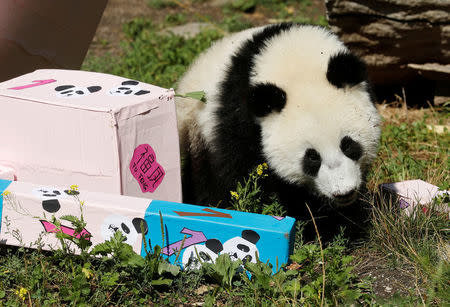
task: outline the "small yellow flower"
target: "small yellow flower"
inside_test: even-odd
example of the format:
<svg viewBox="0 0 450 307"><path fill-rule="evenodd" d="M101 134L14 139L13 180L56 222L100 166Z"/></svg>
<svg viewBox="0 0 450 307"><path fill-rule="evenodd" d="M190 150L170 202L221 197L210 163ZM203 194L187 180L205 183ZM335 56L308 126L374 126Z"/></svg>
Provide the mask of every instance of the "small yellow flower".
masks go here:
<svg viewBox="0 0 450 307"><path fill-rule="evenodd" d="M87 279L91 279L89 278L93 277L94 274L93 273L90 269L86 268L82 268L82 271Z"/></svg>
<svg viewBox="0 0 450 307"><path fill-rule="evenodd" d="M257 173L260 177L263 173L263 169L264 171L263 166L262 164L261 164L257 166Z"/></svg>
<svg viewBox="0 0 450 307"><path fill-rule="evenodd" d="M238 193L234 191L230 191L231 196L237 200L239 199L239 194Z"/></svg>
<svg viewBox="0 0 450 307"><path fill-rule="evenodd" d="M265 161L262 165L263 169L266 170L268 169L268 165Z"/></svg>
<svg viewBox="0 0 450 307"><path fill-rule="evenodd" d="M20 287L20 289L16 290L15 293L17 295L24 301L26 298L27 293L28 295L28 290L26 288Z"/></svg>
<svg viewBox="0 0 450 307"><path fill-rule="evenodd" d="M71 185L70 188L70 190L74 191L78 191L78 185Z"/></svg>
<svg viewBox="0 0 450 307"><path fill-rule="evenodd" d="M11 194L11 192L7 190L5 190L2 194L2 196L7 196Z"/></svg>

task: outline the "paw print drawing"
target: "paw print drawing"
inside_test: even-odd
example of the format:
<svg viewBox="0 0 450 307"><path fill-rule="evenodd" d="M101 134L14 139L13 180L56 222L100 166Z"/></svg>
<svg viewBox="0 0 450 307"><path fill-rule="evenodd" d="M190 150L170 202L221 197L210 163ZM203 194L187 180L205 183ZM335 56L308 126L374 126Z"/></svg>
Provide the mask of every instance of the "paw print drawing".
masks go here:
<svg viewBox="0 0 450 307"><path fill-rule="evenodd" d="M101 90L101 86L78 87L77 87L73 85L62 85L55 88L56 93L58 97L71 98L78 98L97 92Z"/></svg>
<svg viewBox="0 0 450 307"><path fill-rule="evenodd" d="M113 96L121 96L136 95L138 96L150 93L150 91L141 89L140 85L139 87L139 82L134 80L128 80L123 82L122 81L121 85L115 88L109 90L109 94Z"/></svg>

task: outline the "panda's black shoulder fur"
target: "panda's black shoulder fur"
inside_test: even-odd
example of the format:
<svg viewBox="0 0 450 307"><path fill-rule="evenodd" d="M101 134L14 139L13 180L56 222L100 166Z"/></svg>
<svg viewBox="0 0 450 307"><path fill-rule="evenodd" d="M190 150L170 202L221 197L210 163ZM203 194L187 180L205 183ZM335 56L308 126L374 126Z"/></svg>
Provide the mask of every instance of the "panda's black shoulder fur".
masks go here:
<svg viewBox="0 0 450 307"><path fill-rule="evenodd" d="M250 75L254 67L254 59L263 49L269 40L297 25L292 23L281 23L268 26L255 34L241 45L231 58L231 62L219 87L219 107L216 114L218 121L214 134L215 140L214 149L214 155L211 154L212 164L219 166L215 169L215 175L222 183L223 189L228 189L235 184L233 180L247 176L250 169L263 162L262 153L260 128L256 123L254 115L248 107L247 101L250 89ZM228 195L229 191L223 190L224 195Z"/></svg>

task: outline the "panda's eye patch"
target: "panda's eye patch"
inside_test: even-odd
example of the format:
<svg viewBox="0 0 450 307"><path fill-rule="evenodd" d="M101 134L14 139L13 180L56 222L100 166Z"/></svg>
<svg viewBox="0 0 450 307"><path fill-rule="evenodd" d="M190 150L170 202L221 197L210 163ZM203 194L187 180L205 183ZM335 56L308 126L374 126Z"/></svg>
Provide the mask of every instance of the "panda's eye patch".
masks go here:
<svg viewBox="0 0 450 307"><path fill-rule="evenodd" d="M250 248L247 246L242 244L238 244L237 247L238 249L244 252L249 252Z"/></svg>
<svg viewBox="0 0 450 307"><path fill-rule="evenodd" d="M306 150L302 163L303 170L305 174L312 176L316 176L320 168L322 159L320 155L315 149L311 148L310 148Z"/></svg>
<svg viewBox="0 0 450 307"><path fill-rule="evenodd" d="M251 262L252 260L252 256L248 255L243 258L243 262L244 264L248 262Z"/></svg>
<svg viewBox="0 0 450 307"><path fill-rule="evenodd" d="M121 223L121 227L123 231L127 234L131 233L130 232L129 226L128 228L124 223Z"/></svg>
<svg viewBox="0 0 450 307"><path fill-rule="evenodd" d="M262 117L267 115L272 112L280 112L284 107L286 103L286 95L285 91L273 84L269 83L264 83L262 84L257 84L251 88L248 101L249 107L253 114L258 117Z"/></svg>
<svg viewBox="0 0 450 307"><path fill-rule="evenodd" d="M202 251L200 252L199 253L200 258L204 261L210 261L212 260L210 256L206 253Z"/></svg>
<svg viewBox="0 0 450 307"><path fill-rule="evenodd" d="M344 155L353 160L356 161L360 159L362 155L363 151L361 144L355 141L350 137L348 135L341 139L340 148L344 154Z"/></svg>

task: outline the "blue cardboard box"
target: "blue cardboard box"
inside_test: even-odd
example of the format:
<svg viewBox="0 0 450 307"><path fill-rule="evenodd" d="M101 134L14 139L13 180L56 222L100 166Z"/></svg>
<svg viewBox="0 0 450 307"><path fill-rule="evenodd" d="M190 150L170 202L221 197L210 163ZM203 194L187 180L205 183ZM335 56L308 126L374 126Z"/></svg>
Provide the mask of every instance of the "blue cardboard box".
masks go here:
<svg viewBox="0 0 450 307"><path fill-rule="evenodd" d="M259 258L262 262L272 263L274 272L277 268L277 264L287 263L292 250L295 232L295 219L288 217L279 217L171 202L117 195L84 191L77 191L76 195L67 193L68 188L42 186L30 183L4 180L0 180L0 193L7 191L8 196L0 195L0 242L12 245L24 244L30 248L40 233L44 232L45 248L50 249L57 247L59 243L53 234L60 231L73 236L87 235L94 245L108 239L117 231L122 231L126 238L126 243L130 244L137 253L144 256L156 245L162 247L161 251L170 262L179 264L186 269L200 268L200 262L212 262L221 254L228 253L232 259L254 262ZM68 214L80 216L80 201L83 201L83 216L87 224L82 233L78 234L68 225L62 225L59 229L49 221L51 216L59 217ZM6 224L22 232L22 243L18 242L5 227ZM12 198L21 206L9 204ZM17 212L19 208L28 214ZM142 239L142 233L146 243Z"/></svg>

